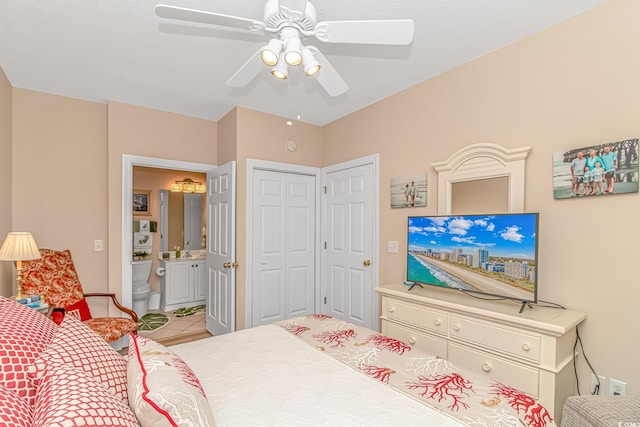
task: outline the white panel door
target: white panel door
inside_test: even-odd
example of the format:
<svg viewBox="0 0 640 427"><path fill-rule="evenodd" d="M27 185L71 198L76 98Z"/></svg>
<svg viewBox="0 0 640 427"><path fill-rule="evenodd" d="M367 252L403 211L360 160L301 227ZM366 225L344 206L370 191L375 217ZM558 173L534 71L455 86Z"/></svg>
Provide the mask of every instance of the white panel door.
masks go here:
<svg viewBox="0 0 640 427"><path fill-rule="evenodd" d="M207 191L208 195L207 214L207 247L206 266L208 289L207 295L206 328L212 335L219 335L235 331L235 271L236 265L235 258L235 162L232 161L207 173Z"/></svg>
<svg viewBox="0 0 640 427"><path fill-rule="evenodd" d="M325 298L323 313L372 329L377 330L376 310L374 306L377 302L374 291L374 269L373 265L374 253L374 202L374 167L371 163L337 170L326 173L323 184L326 189L324 209L324 219L325 229L324 236L326 248L323 275L323 294Z"/></svg>
<svg viewBox="0 0 640 427"><path fill-rule="evenodd" d="M311 176L264 170L255 170L253 176L253 186L254 190L252 256L253 261L252 288L252 327L314 312L315 282L315 177Z"/></svg>

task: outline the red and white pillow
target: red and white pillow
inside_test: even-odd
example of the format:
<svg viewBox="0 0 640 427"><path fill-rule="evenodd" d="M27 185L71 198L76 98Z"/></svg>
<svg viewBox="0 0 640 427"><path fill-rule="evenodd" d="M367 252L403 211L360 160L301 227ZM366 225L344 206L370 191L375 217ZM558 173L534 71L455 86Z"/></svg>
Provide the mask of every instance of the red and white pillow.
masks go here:
<svg viewBox="0 0 640 427"><path fill-rule="evenodd" d="M25 399L28 405L32 407L35 394L35 388L28 379L27 369L36 359L53 337L57 329L57 325L37 311L6 298L0 296L0 312L3 316L0 320L0 385Z"/></svg>
<svg viewBox="0 0 640 427"><path fill-rule="evenodd" d="M129 359L127 366L127 371L129 398L130 405L138 419L143 427L160 426L180 426L185 425L214 426L214 418L203 389L196 375L182 359L160 344L147 338L130 334Z"/></svg>
<svg viewBox="0 0 640 427"><path fill-rule="evenodd" d="M32 425L33 413L26 400L18 396L15 392L0 385L0 425L4 427L28 427Z"/></svg>
<svg viewBox="0 0 640 427"><path fill-rule="evenodd" d="M139 426L137 419L127 404L91 376L81 370L50 360L42 373L35 400L35 407L33 415L33 427L90 426L135 427Z"/></svg>
<svg viewBox="0 0 640 427"><path fill-rule="evenodd" d="M57 332L51 341L34 362L29 372L35 384L38 385L46 369L47 364L52 361L67 365L87 373L98 381L127 404L127 361L103 339L74 316L65 316Z"/></svg>

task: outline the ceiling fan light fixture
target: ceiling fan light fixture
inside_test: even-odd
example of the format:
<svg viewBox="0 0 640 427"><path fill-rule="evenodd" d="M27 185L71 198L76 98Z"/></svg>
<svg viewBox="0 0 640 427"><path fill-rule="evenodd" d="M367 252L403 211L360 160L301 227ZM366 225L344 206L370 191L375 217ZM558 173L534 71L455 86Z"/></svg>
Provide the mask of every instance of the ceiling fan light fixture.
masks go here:
<svg viewBox="0 0 640 427"><path fill-rule="evenodd" d="M319 63L315 58L313 54L309 48L305 47L302 51L302 60L304 71L306 76L313 76L319 71L321 67Z"/></svg>
<svg viewBox="0 0 640 427"><path fill-rule="evenodd" d="M302 45L300 40L296 37L292 37L286 40L286 46L284 54L284 58L287 63L292 66L298 66L302 61Z"/></svg>
<svg viewBox="0 0 640 427"><path fill-rule="evenodd" d="M283 80L287 79L288 75L288 66L286 62L284 61L280 61L280 59L274 67L273 67L271 72L273 76L281 80ZM282 53L280 56L282 57Z"/></svg>
<svg viewBox="0 0 640 427"><path fill-rule="evenodd" d="M277 39L271 39L265 47L261 51L261 59L266 65L273 66L278 63L278 59L282 50L282 42Z"/></svg>

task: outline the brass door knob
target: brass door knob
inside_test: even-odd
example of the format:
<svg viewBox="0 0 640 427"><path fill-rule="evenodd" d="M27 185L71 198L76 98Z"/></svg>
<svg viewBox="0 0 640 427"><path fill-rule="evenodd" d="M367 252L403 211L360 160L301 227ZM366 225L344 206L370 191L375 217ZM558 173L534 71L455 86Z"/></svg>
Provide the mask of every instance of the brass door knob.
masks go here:
<svg viewBox="0 0 640 427"><path fill-rule="evenodd" d="M231 268L231 263L229 262L227 262L223 264L223 267L226 268Z"/></svg>
<svg viewBox="0 0 640 427"><path fill-rule="evenodd" d="M370 260L366 260L363 262L364 266L369 266L371 265L371 261Z"/></svg>

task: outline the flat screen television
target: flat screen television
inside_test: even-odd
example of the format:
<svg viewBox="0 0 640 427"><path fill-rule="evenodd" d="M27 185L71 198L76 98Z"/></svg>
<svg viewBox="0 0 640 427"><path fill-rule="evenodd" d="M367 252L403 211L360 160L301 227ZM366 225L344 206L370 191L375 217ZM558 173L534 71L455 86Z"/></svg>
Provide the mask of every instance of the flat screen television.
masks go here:
<svg viewBox="0 0 640 427"><path fill-rule="evenodd" d="M523 303L537 303L538 243L538 213L518 213L512 214L413 216L408 217L407 276L408 284L430 285L484 295L494 298L508 299Z"/></svg>

